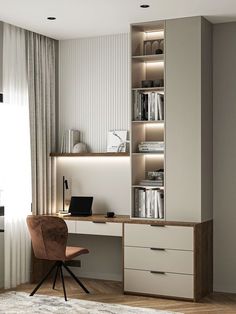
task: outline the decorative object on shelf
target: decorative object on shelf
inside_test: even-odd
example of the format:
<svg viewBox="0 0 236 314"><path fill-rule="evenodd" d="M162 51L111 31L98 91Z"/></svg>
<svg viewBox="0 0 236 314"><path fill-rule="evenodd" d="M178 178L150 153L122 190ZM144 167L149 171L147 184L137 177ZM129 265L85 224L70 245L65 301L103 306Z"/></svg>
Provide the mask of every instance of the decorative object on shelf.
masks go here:
<svg viewBox="0 0 236 314"><path fill-rule="evenodd" d="M142 88L148 88L153 87L153 80L142 80L141 84Z"/></svg>
<svg viewBox="0 0 236 314"><path fill-rule="evenodd" d="M162 79L155 79L157 80L153 80L153 86L156 87L163 87L164 85L164 80Z"/></svg>
<svg viewBox="0 0 236 314"><path fill-rule="evenodd" d="M62 203L63 201L63 206L62 213L64 213L68 211L68 208L66 211L65 206L65 202L66 204L65 197L65 190L69 190L68 180L64 177L66 176L63 176L62 180L63 188L62 190L63 194L63 198Z"/></svg>
<svg viewBox="0 0 236 314"><path fill-rule="evenodd" d="M80 142L80 143L75 144L72 151L74 153L85 153L89 150L87 150L87 145L84 143Z"/></svg>
<svg viewBox="0 0 236 314"><path fill-rule="evenodd" d="M62 139L61 149L61 153L71 153L73 152L73 148L75 144L79 142L80 136L79 130L71 129L69 129L65 131L63 136Z"/></svg>
<svg viewBox="0 0 236 314"><path fill-rule="evenodd" d="M164 39L161 39L159 42L159 49L162 50L162 54L164 51Z"/></svg>
<svg viewBox="0 0 236 314"><path fill-rule="evenodd" d="M138 145L138 149L140 153L163 153L164 151L164 142L162 141L144 141L146 142L142 142Z"/></svg>
<svg viewBox="0 0 236 314"><path fill-rule="evenodd" d="M152 55L156 54L157 49L159 49L159 41L158 40L154 40L152 43Z"/></svg>
<svg viewBox="0 0 236 314"><path fill-rule="evenodd" d="M164 169L158 169L160 170L152 171L147 171L147 176L146 174L147 179L144 179L139 182L139 186L157 187L163 188L164 186Z"/></svg>
<svg viewBox="0 0 236 314"><path fill-rule="evenodd" d="M143 48L144 54L145 55L151 55L152 53L152 41L148 40L149 41L144 41L144 45L143 47L144 49Z"/></svg>
<svg viewBox="0 0 236 314"><path fill-rule="evenodd" d="M108 211L105 217L108 218L114 218L115 217L115 213L113 212Z"/></svg>
<svg viewBox="0 0 236 314"><path fill-rule="evenodd" d="M127 134L128 134L127 130L114 130L108 132L107 151L108 152L126 152L127 148L127 143L129 143L129 141L127 139Z"/></svg>
<svg viewBox="0 0 236 314"><path fill-rule="evenodd" d="M143 44L143 53L144 55L148 55L163 54L164 48L164 40L162 39L157 39L153 40L145 40Z"/></svg>
<svg viewBox="0 0 236 314"><path fill-rule="evenodd" d="M155 50L155 54L163 54L163 50L159 48Z"/></svg>

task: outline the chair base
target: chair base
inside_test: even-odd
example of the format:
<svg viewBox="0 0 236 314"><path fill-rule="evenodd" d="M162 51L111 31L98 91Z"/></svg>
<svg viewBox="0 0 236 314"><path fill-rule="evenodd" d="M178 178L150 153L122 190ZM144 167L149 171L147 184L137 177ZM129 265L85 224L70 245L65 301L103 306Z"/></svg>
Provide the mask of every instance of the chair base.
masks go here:
<svg viewBox="0 0 236 314"><path fill-rule="evenodd" d="M85 286L82 283L74 274L63 261L57 261L43 278L38 284L35 288L31 293L30 296L33 296L41 286L43 283L49 276L53 271L56 267L56 271L53 283L53 287L51 288L55 289L55 287L58 275L58 272L60 272L60 275L62 283L65 301L67 301L67 298L65 286L64 277L62 269L63 266L66 270L72 277L83 290L87 293L89 293L89 292Z"/></svg>

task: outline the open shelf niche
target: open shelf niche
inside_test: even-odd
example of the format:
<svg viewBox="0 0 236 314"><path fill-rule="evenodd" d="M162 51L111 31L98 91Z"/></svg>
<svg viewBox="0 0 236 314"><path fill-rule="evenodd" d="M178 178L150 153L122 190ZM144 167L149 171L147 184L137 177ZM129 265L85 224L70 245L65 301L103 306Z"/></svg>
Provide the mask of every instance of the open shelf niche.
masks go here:
<svg viewBox="0 0 236 314"><path fill-rule="evenodd" d="M165 220L165 200L164 196L165 188L163 179L163 184L157 186L157 182L152 183L146 180L150 179L149 172L155 172L163 170L165 176L165 150L145 152L140 152L139 145L143 142L165 142L165 92L164 81L165 67L164 22L159 22L141 23L131 25L132 56L131 60L132 68L132 80L131 123L131 147L130 145L131 154L131 218ZM162 96L162 110L157 105L157 94ZM142 81L147 80L153 81L151 86L143 86ZM161 86L156 86L159 82Z"/></svg>

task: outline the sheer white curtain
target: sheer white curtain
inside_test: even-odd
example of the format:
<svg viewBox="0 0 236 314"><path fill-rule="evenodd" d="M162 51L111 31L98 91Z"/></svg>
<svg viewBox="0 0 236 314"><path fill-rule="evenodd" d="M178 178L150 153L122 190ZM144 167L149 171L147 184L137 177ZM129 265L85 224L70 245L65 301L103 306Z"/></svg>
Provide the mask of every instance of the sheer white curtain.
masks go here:
<svg viewBox="0 0 236 314"><path fill-rule="evenodd" d="M3 193L5 209L5 288L11 288L21 283L29 281L30 267L30 241L26 224L26 216L30 213L31 205L31 168L30 145L29 112L27 75L26 60L25 31L12 25L4 24L3 61L3 83L4 103L0 105L0 189L3 189Z"/></svg>

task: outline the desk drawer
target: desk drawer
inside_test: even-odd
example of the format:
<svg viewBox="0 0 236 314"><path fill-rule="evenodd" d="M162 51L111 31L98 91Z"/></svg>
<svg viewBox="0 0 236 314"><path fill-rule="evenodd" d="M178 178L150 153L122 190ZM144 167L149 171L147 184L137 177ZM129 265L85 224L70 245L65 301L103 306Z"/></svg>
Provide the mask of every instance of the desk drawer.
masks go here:
<svg viewBox="0 0 236 314"><path fill-rule="evenodd" d="M124 242L125 246L149 247L165 248L183 250L193 250L193 227L173 226L156 226L136 224L125 224L124 235Z"/></svg>
<svg viewBox="0 0 236 314"><path fill-rule="evenodd" d="M75 233L82 234L100 235L113 236L117 236L122 237L122 223L108 223L110 222L102 223L96 223L89 221L76 221L76 226Z"/></svg>
<svg viewBox="0 0 236 314"><path fill-rule="evenodd" d="M75 225L76 227L76 222L71 220L65 220L66 223L68 228L68 233L76 233L76 232L75 229L76 231Z"/></svg>
<svg viewBox="0 0 236 314"><path fill-rule="evenodd" d="M124 247L124 267L131 269L148 270L177 273L188 274L193 274L193 251L166 250L156 250L155 248L149 249L151 248L128 247Z"/></svg>
<svg viewBox="0 0 236 314"><path fill-rule="evenodd" d="M178 274L166 273L162 274L152 273L148 271L125 269L124 274L124 288L125 292L132 292L148 294L168 296L175 297L188 298L192 299L194 295L193 290L193 276L191 275Z"/></svg>

